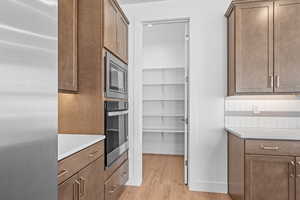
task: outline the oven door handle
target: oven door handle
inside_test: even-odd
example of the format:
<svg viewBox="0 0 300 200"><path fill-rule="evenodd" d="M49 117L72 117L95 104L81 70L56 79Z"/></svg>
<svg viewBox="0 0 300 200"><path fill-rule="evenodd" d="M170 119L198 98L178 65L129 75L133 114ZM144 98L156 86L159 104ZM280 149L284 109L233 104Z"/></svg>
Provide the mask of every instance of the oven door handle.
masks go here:
<svg viewBox="0 0 300 200"><path fill-rule="evenodd" d="M119 111L117 112L108 112L108 116L114 116L125 115L129 113L129 111Z"/></svg>

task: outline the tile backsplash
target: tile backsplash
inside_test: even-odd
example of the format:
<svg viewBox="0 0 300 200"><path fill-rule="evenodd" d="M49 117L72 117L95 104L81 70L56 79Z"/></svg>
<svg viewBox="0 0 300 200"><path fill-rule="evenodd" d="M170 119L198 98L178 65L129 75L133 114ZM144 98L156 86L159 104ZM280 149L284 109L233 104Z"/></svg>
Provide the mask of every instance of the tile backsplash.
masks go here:
<svg viewBox="0 0 300 200"><path fill-rule="evenodd" d="M242 97L236 98L225 98L225 127L243 127L266 128L289 128L293 129L300 128L300 98L295 96L281 97L282 98L274 97L266 97L258 96L257 98L253 97L249 98Z"/></svg>

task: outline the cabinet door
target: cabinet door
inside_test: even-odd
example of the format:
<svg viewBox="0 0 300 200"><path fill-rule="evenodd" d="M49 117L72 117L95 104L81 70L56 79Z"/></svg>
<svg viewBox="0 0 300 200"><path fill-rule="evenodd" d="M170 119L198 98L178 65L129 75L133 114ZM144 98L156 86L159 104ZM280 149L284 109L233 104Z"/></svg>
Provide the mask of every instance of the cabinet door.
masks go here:
<svg viewBox="0 0 300 200"><path fill-rule="evenodd" d="M286 156L276 156L246 155L245 166L245 200L295 200L295 158Z"/></svg>
<svg viewBox="0 0 300 200"><path fill-rule="evenodd" d="M113 1L111 0L104 0L104 46L108 49L114 53L117 53L117 25L118 11Z"/></svg>
<svg viewBox="0 0 300 200"><path fill-rule="evenodd" d="M78 177L79 177L80 187L79 192L80 200L104 200L104 161L103 156L98 159L79 172Z"/></svg>
<svg viewBox="0 0 300 200"><path fill-rule="evenodd" d="M228 20L227 28L228 30L227 35L228 33L228 96L232 96L236 94L236 90L235 71L235 10L233 10L230 15L229 15L227 20Z"/></svg>
<svg viewBox="0 0 300 200"><path fill-rule="evenodd" d="M300 57L299 55L300 49L300 0L281 0L275 2L275 92L300 92Z"/></svg>
<svg viewBox="0 0 300 200"><path fill-rule="evenodd" d="M106 182L105 185L105 200L115 200L119 199L125 188L125 184L128 180L128 174L129 176L128 169L128 160L127 160L120 166Z"/></svg>
<svg viewBox="0 0 300 200"><path fill-rule="evenodd" d="M297 157L296 160L296 167L297 165L296 172L296 200L299 200L300 198L300 157Z"/></svg>
<svg viewBox="0 0 300 200"><path fill-rule="evenodd" d="M128 25L126 21L121 14L118 15L117 30L117 44L118 54L119 56L124 62L128 62Z"/></svg>
<svg viewBox="0 0 300 200"><path fill-rule="evenodd" d="M237 93L273 93L273 2L261 2L259 3L250 3L239 5L237 5L236 10L236 51L236 87Z"/></svg>
<svg viewBox="0 0 300 200"><path fill-rule="evenodd" d="M59 89L63 90L76 91L78 90L78 82L77 84L78 79L77 52L77 28L78 6L78 0L59 0L59 37L58 35L59 41L58 43L59 47L59 62L59 78L58 76L59 82Z"/></svg>
<svg viewBox="0 0 300 200"><path fill-rule="evenodd" d="M75 175L63 183L59 185L58 190L58 200L77 200L79 197L79 184L80 184L77 180L77 175Z"/></svg>

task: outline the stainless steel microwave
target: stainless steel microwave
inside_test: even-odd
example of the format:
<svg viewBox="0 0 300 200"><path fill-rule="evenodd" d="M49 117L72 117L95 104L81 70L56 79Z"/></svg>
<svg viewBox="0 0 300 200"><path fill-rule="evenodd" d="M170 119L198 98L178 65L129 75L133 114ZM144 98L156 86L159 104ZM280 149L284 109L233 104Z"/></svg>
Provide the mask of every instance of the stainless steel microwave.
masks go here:
<svg viewBox="0 0 300 200"><path fill-rule="evenodd" d="M106 52L105 59L106 77L106 81L105 94L107 98L111 98L128 99L128 66L118 58L109 52Z"/></svg>

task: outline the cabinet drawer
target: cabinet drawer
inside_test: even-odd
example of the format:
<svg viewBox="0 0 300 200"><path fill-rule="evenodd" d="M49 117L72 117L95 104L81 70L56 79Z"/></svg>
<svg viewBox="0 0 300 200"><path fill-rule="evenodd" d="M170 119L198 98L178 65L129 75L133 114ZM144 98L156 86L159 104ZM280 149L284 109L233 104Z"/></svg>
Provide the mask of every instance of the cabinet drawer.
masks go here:
<svg viewBox="0 0 300 200"><path fill-rule="evenodd" d="M124 189L124 184L127 182L128 178L128 160L124 162L124 163L110 178L105 184L105 200L115 200L119 198Z"/></svg>
<svg viewBox="0 0 300 200"><path fill-rule="evenodd" d="M87 165L95 160L101 156L104 152L104 145L103 141L101 141L81 151L62 160L58 163L58 184L62 183L64 181L69 178Z"/></svg>
<svg viewBox="0 0 300 200"><path fill-rule="evenodd" d="M273 155L290 155L295 156L300 155L300 141L286 141L266 140L246 140L245 145L245 150L246 154L254 154Z"/></svg>

